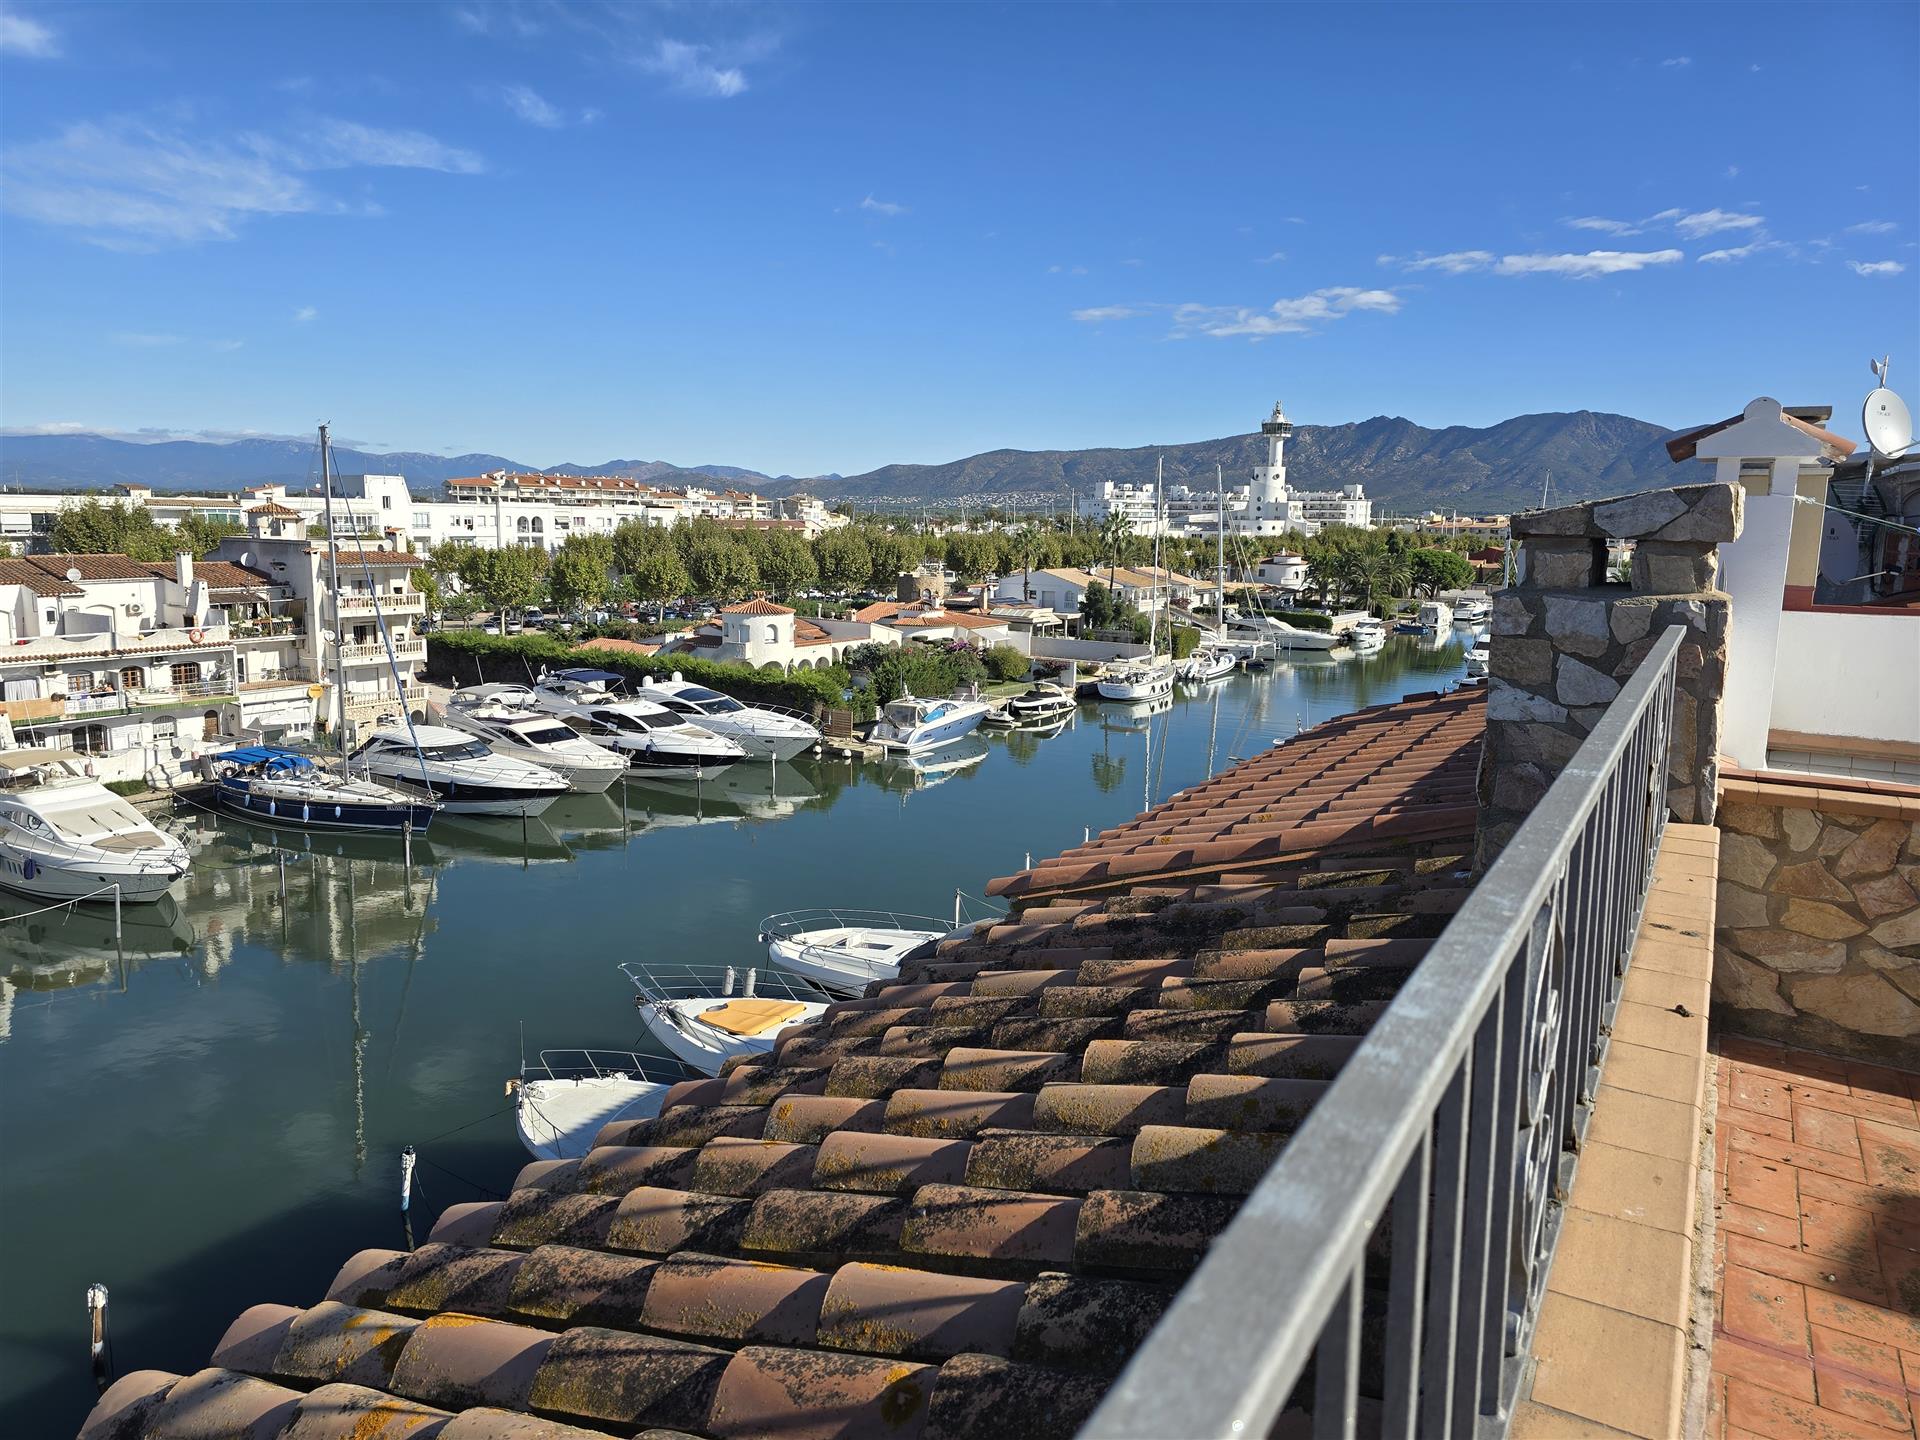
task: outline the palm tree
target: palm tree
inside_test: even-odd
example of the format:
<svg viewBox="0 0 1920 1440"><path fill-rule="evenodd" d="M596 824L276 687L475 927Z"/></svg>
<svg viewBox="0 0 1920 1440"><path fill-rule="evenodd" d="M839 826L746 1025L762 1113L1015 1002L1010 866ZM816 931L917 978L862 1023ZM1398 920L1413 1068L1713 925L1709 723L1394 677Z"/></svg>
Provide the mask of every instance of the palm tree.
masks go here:
<svg viewBox="0 0 1920 1440"><path fill-rule="evenodd" d="M1023 561L1023 599L1031 600L1031 571L1035 557L1044 539L1043 533L1038 525L1030 520L1021 524L1011 535L1012 551Z"/></svg>
<svg viewBox="0 0 1920 1440"><path fill-rule="evenodd" d="M1120 553L1134 532L1131 522L1123 513L1110 511L1102 521L1099 530L1099 539L1101 547L1110 559L1110 587L1117 591L1117 570Z"/></svg>

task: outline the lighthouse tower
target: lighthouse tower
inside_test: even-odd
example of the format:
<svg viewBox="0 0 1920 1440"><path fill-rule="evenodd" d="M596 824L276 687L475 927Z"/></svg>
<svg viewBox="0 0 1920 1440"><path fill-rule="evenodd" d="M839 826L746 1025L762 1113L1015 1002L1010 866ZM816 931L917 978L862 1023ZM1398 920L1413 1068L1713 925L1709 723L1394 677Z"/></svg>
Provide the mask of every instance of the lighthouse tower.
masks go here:
<svg viewBox="0 0 1920 1440"><path fill-rule="evenodd" d="M1261 430L1266 449L1265 462L1254 468L1247 513L1248 526L1256 533L1275 534L1284 532L1293 518L1284 462L1284 446L1293 429L1280 402L1276 401L1271 416L1262 423Z"/></svg>

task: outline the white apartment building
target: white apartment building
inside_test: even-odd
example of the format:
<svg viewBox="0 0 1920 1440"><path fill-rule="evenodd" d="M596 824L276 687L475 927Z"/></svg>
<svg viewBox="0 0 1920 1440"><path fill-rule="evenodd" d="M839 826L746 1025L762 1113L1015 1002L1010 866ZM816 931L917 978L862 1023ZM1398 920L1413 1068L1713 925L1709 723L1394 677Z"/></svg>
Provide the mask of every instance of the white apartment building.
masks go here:
<svg viewBox="0 0 1920 1440"><path fill-rule="evenodd" d="M1294 531L1308 536L1331 524L1373 528L1373 506L1358 483L1333 491L1300 491L1288 486L1283 447L1294 429L1278 401L1261 427L1264 455L1247 484L1225 490L1225 495L1186 485L1167 485L1164 510L1166 534L1184 536L1217 534L1223 511L1229 535L1274 536ZM1137 484L1107 481L1081 512L1095 525L1114 513L1126 515L1134 534L1151 535L1157 531L1161 509L1155 483Z"/></svg>

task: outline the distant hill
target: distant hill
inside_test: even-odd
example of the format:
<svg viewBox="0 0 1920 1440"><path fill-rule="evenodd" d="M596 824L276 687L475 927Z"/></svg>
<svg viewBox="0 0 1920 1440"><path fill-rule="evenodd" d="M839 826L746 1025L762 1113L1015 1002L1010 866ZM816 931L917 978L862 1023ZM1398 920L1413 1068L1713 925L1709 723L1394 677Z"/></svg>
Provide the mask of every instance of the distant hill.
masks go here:
<svg viewBox="0 0 1920 1440"><path fill-rule="evenodd" d="M1598 411L1522 415L1490 427L1429 429L1402 418L1383 417L1337 426L1299 425L1287 449L1289 479L1299 488L1323 490L1360 482L1375 500L1394 510L1453 509L1481 514L1536 504L1549 470L1556 500L1570 501L1672 484L1678 476L1662 445L1670 431L1644 421ZM1104 480L1146 482L1164 457L1168 481L1210 489L1218 464L1231 484L1244 482L1261 451L1258 434L1165 445L1065 451L993 451L938 465L890 465L861 475L797 478L720 465L680 467L662 461L628 460L548 467L552 474L620 474L662 485L721 484L784 494L805 490L832 499L956 503L1089 494ZM317 478L314 445L294 440L135 443L94 435L0 436L0 485L41 489L104 489L120 483L144 483L161 490L231 490L253 483L282 482L301 487ZM338 473L400 473L422 491L457 476L537 468L488 453L451 457L409 452L371 453L336 450Z"/></svg>
<svg viewBox="0 0 1920 1440"><path fill-rule="evenodd" d="M1554 496L1563 502L1673 484L1676 469L1662 447L1671 431L1627 416L1581 411L1516 417L1487 428L1427 429L1401 417L1380 417L1341 426L1298 425L1286 449L1289 480L1297 488L1323 490L1360 482L1376 501L1398 510L1455 508L1467 512L1505 511L1539 502L1544 477L1551 470ZM1129 448L1064 451L993 451L941 465L892 465L842 480L831 488L836 497L878 500L911 497L934 502L1040 493L1089 495L1103 481L1146 483L1164 458L1167 481L1211 489L1218 464L1230 484L1243 483L1264 448L1257 433L1214 440Z"/></svg>

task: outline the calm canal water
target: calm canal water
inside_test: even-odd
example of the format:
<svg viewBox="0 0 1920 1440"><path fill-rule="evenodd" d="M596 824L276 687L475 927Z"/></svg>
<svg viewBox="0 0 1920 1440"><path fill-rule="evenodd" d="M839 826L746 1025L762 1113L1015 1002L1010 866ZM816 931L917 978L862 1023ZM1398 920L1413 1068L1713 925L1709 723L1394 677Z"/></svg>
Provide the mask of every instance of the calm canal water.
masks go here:
<svg viewBox="0 0 1920 1440"><path fill-rule="evenodd" d="M14 919L30 902L0 900L0 1210L9 1240L0 1288L0 1435L72 1435L91 1403L83 1295L89 1281L108 1285L116 1371L201 1368L227 1322L253 1302L315 1303L341 1262L358 1248L402 1246L397 1154L409 1142L420 1149L414 1223L421 1238L445 1205L502 1193L524 1161L502 1090L526 1047L643 1046L620 960L764 964L755 923L769 912L834 903L949 915L956 888L978 898L988 880L1069 846L1309 724L1461 679L1464 630L1437 645L1395 635L1378 657L1286 665L1187 691L1156 715L1088 702L1059 736L986 735L939 757L974 764L919 777L898 765L811 758L709 787L636 785L603 797L571 797L534 823L438 819L407 871L391 845L320 840L285 864L269 833L190 811L174 819L197 854L174 905L129 908L118 953L109 912Z"/></svg>

